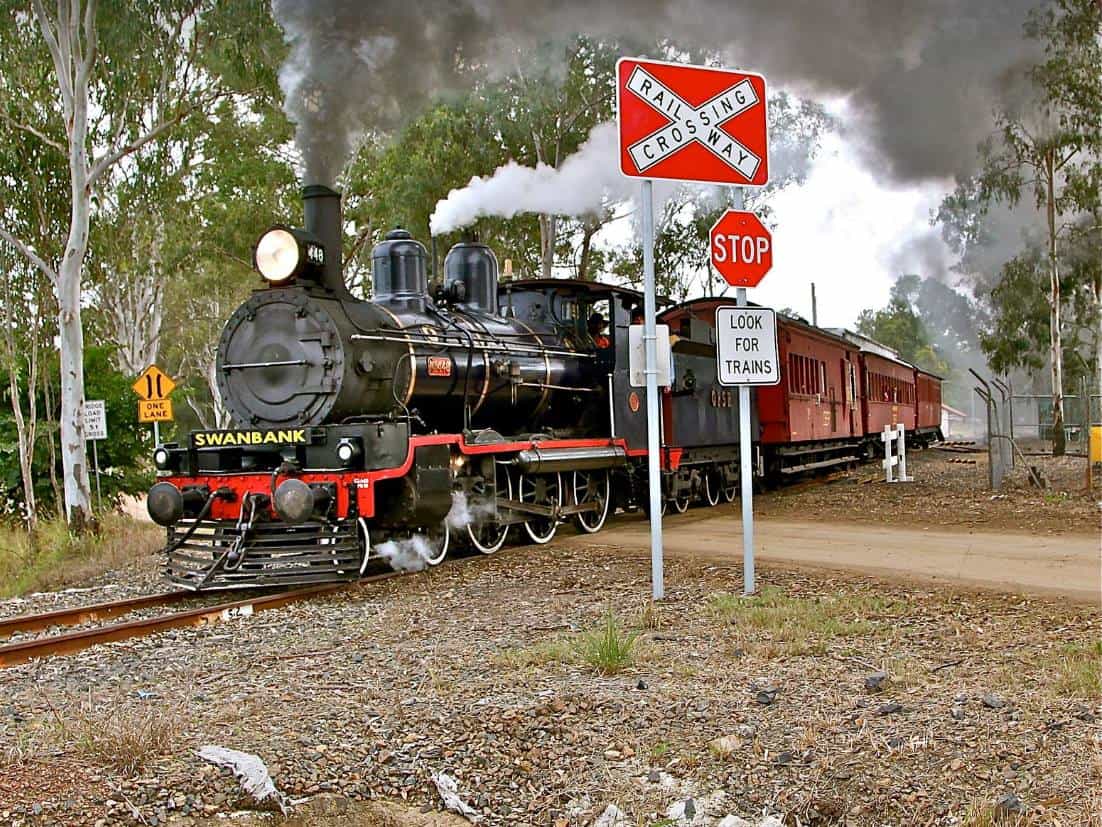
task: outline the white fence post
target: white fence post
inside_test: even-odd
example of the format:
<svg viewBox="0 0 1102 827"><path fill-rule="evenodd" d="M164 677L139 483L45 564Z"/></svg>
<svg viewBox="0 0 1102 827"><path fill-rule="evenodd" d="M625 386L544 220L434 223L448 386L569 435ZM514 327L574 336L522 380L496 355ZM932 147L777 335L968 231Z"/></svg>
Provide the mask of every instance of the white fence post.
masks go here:
<svg viewBox="0 0 1102 827"><path fill-rule="evenodd" d="M887 483L900 482L911 482L914 478L907 475L906 460L905 427L902 423L895 426L885 426L881 436L884 443L885 457L883 464L885 471L885 479ZM893 470L898 466L899 470L898 475L893 474Z"/></svg>

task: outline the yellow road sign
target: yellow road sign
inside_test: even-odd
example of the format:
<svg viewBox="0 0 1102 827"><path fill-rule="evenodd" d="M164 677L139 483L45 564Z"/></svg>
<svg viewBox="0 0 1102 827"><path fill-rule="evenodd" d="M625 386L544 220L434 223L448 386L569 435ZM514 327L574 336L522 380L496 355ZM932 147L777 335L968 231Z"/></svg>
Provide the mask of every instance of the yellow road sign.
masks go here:
<svg viewBox="0 0 1102 827"><path fill-rule="evenodd" d="M138 402L138 416L139 422L145 423L154 422L164 422L173 420L173 413L171 400L165 399L157 400L143 400Z"/></svg>
<svg viewBox="0 0 1102 827"><path fill-rule="evenodd" d="M149 401L167 399L176 386L175 381L155 365L150 365L137 379L132 386L133 389L141 399ZM171 415L167 418L171 419Z"/></svg>

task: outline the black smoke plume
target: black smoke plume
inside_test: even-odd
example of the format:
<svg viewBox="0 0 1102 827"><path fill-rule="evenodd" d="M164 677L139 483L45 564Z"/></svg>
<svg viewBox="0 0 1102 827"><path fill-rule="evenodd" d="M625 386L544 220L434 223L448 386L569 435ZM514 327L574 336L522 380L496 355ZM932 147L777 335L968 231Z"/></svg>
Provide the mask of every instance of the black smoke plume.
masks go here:
<svg viewBox="0 0 1102 827"><path fill-rule="evenodd" d="M623 0L609 3L577 0L536 3L525 0L273 0L273 11L292 49L280 75L288 114L294 120L308 183L332 184L362 137L372 130L387 132L414 115L437 93L464 88L480 72L501 72L524 66L525 55L535 44L565 40L577 34L669 42L714 51L729 65L762 70L771 81L799 92L849 96L856 119L855 130L866 137L885 174L902 183L968 173L974 163L976 144L992 130L992 113L1035 55L1036 45L1024 39L1021 30L1027 11L1038 0L851 0L841 3L792 0Z"/></svg>

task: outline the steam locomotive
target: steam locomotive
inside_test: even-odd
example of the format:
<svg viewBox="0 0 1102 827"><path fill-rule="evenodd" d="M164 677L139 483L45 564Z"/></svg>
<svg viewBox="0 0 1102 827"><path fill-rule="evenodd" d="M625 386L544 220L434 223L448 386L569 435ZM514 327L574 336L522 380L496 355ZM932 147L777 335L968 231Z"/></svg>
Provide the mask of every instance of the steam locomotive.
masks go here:
<svg viewBox="0 0 1102 827"><path fill-rule="evenodd" d="M646 507L646 409L629 375L629 329L643 302L639 292L612 285L556 279L500 281L495 253L482 243L460 242L445 255L442 278L429 286L427 250L404 230L393 230L372 251L373 300L359 300L346 289L341 266L341 201L338 192L317 185L304 188L304 228L275 225L260 237L253 261L264 282L228 319L217 349L218 388L235 427L191 432L185 442L155 446L158 479L146 498L150 516L167 529L166 576L190 590L304 584L357 579L372 559L404 542L416 549L423 565L437 565L456 542L488 555L501 548L512 531L528 542L547 543L567 520L583 532L596 533L617 508ZM738 410L731 392L715 381L714 300L700 300L664 310L671 332L674 383L662 393L662 505L683 512L694 499L713 505L734 499L738 483ZM837 427L868 404L844 364L842 378L852 386L828 401L825 372L815 405L845 407L828 415L835 429L757 443L758 473L778 476L805 468L853 462L870 453L876 439L861 425ZM859 367L859 345L790 319L781 356L793 351L792 334L825 338L852 355L852 370ZM911 417L910 428L921 425L899 398L892 417ZM753 409L752 433L764 435L771 430ZM937 429L925 422L916 435L934 438Z"/></svg>

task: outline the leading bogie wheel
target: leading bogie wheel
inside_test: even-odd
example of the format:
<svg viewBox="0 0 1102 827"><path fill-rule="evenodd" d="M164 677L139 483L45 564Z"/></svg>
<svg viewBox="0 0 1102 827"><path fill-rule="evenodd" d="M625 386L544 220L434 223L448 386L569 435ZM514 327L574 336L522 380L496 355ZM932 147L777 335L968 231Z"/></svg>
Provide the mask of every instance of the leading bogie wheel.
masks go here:
<svg viewBox="0 0 1102 827"><path fill-rule="evenodd" d="M611 498L610 476L608 470L598 470L594 471L572 471L573 502L578 505L596 504L596 510L575 513L575 521L580 530L586 533L596 533L603 527L609 514Z"/></svg>
<svg viewBox="0 0 1102 827"><path fill-rule="evenodd" d="M683 497L674 497L672 500L674 511L679 514L684 513L688 510L691 502L691 496L685 496Z"/></svg>
<svg viewBox="0 0 1102 827"><path fill-rule="evenodd" d="M518 501L553 508L562 503L562 479L559 473L520 475L518 479ZM555 535L558 523L555 517L532 516L523 523L524 531L533 543L542 544L548 543Z"/></svg>
<svg viewBox="0 0 1102 827"><path fill-rule="evenodd" d="M709 470L704 473L704 491L705 501L708 506L713 507L719 504L721 496L721 483L719 471L714 470Z"/></svg>
<svg viewBox="0 0 1102 827"><path fill-rule="evenodd" d="M479 552L487 555L495 553L503 547L507 538L509 526L492 519L489 520L473 520L467 524L466 529L468 538L474 548ZM505 497L497 496L498 500L511 500L513 495L512 482L507 472L503 471L501 475L505 482Z"/></svg>

